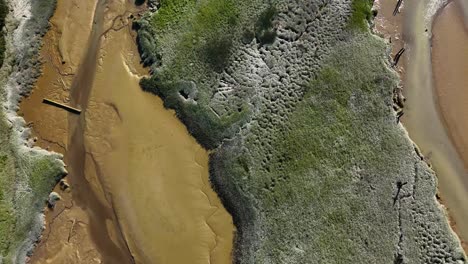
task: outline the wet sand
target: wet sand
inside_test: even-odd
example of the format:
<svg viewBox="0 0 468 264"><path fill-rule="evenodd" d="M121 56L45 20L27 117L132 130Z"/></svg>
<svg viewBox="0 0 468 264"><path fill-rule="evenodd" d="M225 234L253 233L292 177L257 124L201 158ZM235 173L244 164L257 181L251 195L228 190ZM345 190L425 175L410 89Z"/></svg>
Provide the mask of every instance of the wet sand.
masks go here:
<svg viewBox="0 0 468 264"><path fill-rule="evenodd" d="M59 1L56 12L51 20L51 28L44 38L44 46L41 53L44 62L42 75L37 82L32 94L21 103L20 110L27 122L31 122L33 128L34 136L38 138L37 145L41 147L65 154L64 160L68 164L69 132L68 113L62 110L42 103L44 97L70 104L70 89L80 65L86 54L86 46L90 38L97 1ZM43 234L43 238L30 261L32 263L111 263L122 259L131 260L129 252L124 253L124 241L120 238L118 245L114 244L110 238L118 227L113 223L112 218L102 216L98 217L92 212L110 211L110 205L103 203L104 199L101 191L89 191L87 182L79 182L80 177L72 172L69 167L70 174L67 180L72 182L72 190L62 191L58 185L55 189L62 197L62 201L58 203L54 210L47 210L46 217L46 229ZM87 188L89 200L84 200L78 195Z"/></svg>
<svg viewBox="0 0 468 264"><path fill-rule="evenodd" d="M405 116L401 119L411 138L418 146L426 161L431 164L438 177L438 187L443 203L448 210L452 226L463 241L468 241L468 209L468 175L463 163L448 134L440 114L436 96L433 87L433 79L431 61L431 45L430 41L431 27L425 23L425 5L428 1L404 1L404 7L398 18L392 16L394 3L385 5L386 11L379 13L384 18L380 22L392 21L398 25L396 34L401 33L406 51L397 69L402 79L403 93L407 100L404 109ZM388 38L396 33L391 30L383 30ZM383 0L379 2L390 2Z"/></svg>
<svg viewBox="0 0 468 264"><path fill-rule="evenodd" d="M101 54L89 105L86 114L85 144L88 158L95 164L98 175L110 191L113 203L123 230L137 261L141 263L231 263L231 255L233 236L233 225L231 217L225 210L216 194L210 187L208 179L208 153L189 135L187 130L172 111L165 110L162 102L158 97L142 91L139 85L140 76L147 73L139 64L140 59L134 42L135 38L127 27L119 31L110 30L103 41ZM122 8L114 13L124 13Z"/></svg>
<svg viewBox="0 0 468 264"><path fill-rule="evenodd" d="M69 1L59 0L56 13L52 19L52 29L46 36L41 54L46 60L42 74L32 95L21 104L21 110L27 122L31 122L39 146L63 153L70 173L68 178L71 188L65 191L55 188L63 198L56 208L46 214L46 229L42 240L31 259L31 263L230 263L234 229L231 217L223 207L215 192L211 188L208 179L208 153L196 143L172 111L166 110L158 97L143 92L139 86L139 79L148 72L140 66L135 41L136 37L130 28L130 14L137 15L139 10L130 1L118 0L81 1L77 0ZM80 116L40 103L45 97L76 106L84 110Z"/></svg>
<svg viewBox="0 0 468 264"><path fill-rule="evenodd" d="M432 49L432 67L437 106L442 120L445 126L447 132L460 157L464 164L464 170L461 175L463 187L466 192L468 189L468 20L464 23L463 13L460 5L462 1L450 3L439 13L434 22L433 26ZM463 218L456 219L456 224L464 241L468 241L468 213L464 213ZM464 212L468 211L468 201L466 196L460 196L459 199L465 199L459 201L460 207L454 208L448 207L456 213L459 210ZM443 190L441 189L443 196L446 196ZM451 191L448 187L446 191Z"/></svg>

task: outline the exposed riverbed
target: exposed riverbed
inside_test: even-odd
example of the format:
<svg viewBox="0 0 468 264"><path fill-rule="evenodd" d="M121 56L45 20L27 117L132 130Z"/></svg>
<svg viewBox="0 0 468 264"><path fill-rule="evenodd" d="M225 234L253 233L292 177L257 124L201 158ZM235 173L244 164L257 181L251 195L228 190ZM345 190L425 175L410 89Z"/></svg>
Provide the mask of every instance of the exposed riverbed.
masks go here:
<svg viewBox="0 0 468 264"><path fill-rule="evenodd" d="M31 263L133 263L231 263L231 256L234 228L231 217L223 207L215 192L211 189L208 177L208 153L192 138L173 112L165 109L160 99L141 90L138 80L148 72L141 65L135 42L136 37L131 28L131 21L144 9L133 5L133 1L118 0L78 1L59 0L57 10L51 22L52 28L45 38L42 52L45 62L43 72L32 95L21 104L21 111L28 122L32 122L34 132L40 146L64 153L69 172L70 191L57 189L63 199L54 210L47 214L47 227L43 239L32 258ZM81 108L83 112L80 116L40 103L44 97L49 98Z"/></svg>
<svg viewBox="0 0 468 264"><path fill-rule="evenodd" d="M468 90L461 91L465 87L458 85L456 89L447 90L455 83L466 83L466 59L464 65L459 65L463 59L461 49L449 51L452 55L459 56L454 63L446 54L441 54L436 40L439 34L441 38L462 40L464 36L463 25L451 25L447 22L443 25L439 25L440 17L447 16L446 20L457 21L459 15L452 11L445 15L436 16L437 7L442 6L443 1L427 0L425 1L404 1L401 12L394 16L393 12L396 2L384 1L379 1L380 7L376 29L388 39L392 39L392 57L402 47L407 48L399 64L395 68L399 73L402 79L403 92L407 100L404 109L404 115L402 121L411 138L418 146L425 160L432 165L438 177L438 186L444 205L448 208L452 226L463 241L468 241L468 177L468 172L457 149L460 145L450 139L455 131L442 117L444 110L440 111L439 103L441 99L439 86L444 87L444 92L452 95L446 98L445 104L450 105L451 113L457 117L452 126L458 126L465 124L466 118L463 112L467 105L462 103L468 94ZM446 70L436 69L437 75L433 75L432 62L437 59L436 67L441 67ZM439 72L450 72L451 76L439 77ZM431 34L435 35L432 42L435 46L431 48ZM432 29L432 22L435 17L435 25ZM465 76L458 74L461 70ZM440 14L447 13L445 9ZM446 52L450 49L445 47ZM453 45L464 45L461 43ZM466 43L464 47L466 53Z"/></svg>

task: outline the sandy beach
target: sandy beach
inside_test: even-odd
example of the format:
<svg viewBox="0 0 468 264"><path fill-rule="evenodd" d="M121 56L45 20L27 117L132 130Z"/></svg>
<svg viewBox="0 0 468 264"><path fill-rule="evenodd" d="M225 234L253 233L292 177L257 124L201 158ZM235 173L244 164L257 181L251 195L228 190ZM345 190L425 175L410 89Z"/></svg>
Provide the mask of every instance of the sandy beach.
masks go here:
<svg viewBox="0 0 468 264"><path fill-rule="evenodd" d="M23 100L20 112L31 125L38 146L63 153L70 173L66 180L71 187L63 191L58 185L55 190L63 197L54 210L46 210L46 230L29 263L231 263L231 253L235 228L231 217L223 207L217 195L211 188L208 178L208 154L190 135L172 111L166 110L158 97L142 91L139 85L140 78L149 73L139 65L140 59L135 42L136 34L131 29L132 18L137 17L144 7L135 7L132 1L119 0L73 1L58 1L57 11L51 21L51 29L46 36L41 54L44 60L43 72L30 97ZM41 104L44 97L80 108L83 112L79 116L49 105Z"/></svg>

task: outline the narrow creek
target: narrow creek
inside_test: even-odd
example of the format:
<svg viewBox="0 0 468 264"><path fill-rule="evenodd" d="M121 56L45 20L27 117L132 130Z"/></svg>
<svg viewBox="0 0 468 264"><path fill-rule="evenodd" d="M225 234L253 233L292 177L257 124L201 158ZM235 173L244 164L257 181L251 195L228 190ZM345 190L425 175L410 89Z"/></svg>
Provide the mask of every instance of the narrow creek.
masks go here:
<svg viewBox="0 0 468 264"><path fill-rule="evenodd" d="M428 7L430 2L437 3L433 0L415 1L405 1L399 13L394 16L393 11L397 2L383 0L378 2L380 10L377 19L376 30L392 41L392 56L398 52L404 46L406 50L399 64L395 68L402 79L403 93L406 98L404 110L404 115L401 120L410 137L417 145L425 160L431 164L438 177L438 189L443 203L448 210L451 224L462 241L468 241L468 177L468 171L459 152L460 142L452 141L453 132L467 124L464 112L467 105L461 102L466 102L468 90L462 90L464 85L452 85L463 83L466 77L467 70L462 51L466 52L468 46L461 47L458 51L452 49L452 55L457 56L456 63L445 53L450 49L447 42L457 40L466 39L466 35L462 25L456 25L448 21L460 21L458 11L454 7L455 1L448 6L453 11L447 11L447 7L428 18ZM453 122L449 125L444 118L444 105L441 109L441 99L451 111ZM443 90L447 94L451 94L451 98L441 98L439 93ZM455 73L449 76L441 77L446 72ZM440 20L450 20L445 22L441 25ZM439 43L444 39L444 47ZM434 70L432 63L436 60ZM455 46L463 44L458 42Z"/></svg>
<svg viewBox="0 0 468 264"><path fill-rule="evenodd" d="M48 210L46 217L46 230L29 263L231 263L234 231L232 218L223 207L217 195L211 188L208 177L208 152L198 145L172 111L165 109L161 100L152 94L143 92L139 86L140 77L149 74L141 65L135 41L136 35L131 29L132 19L144 11L142 6L135 6L131 0L59 0L56 12L51 20L51 29L44 38L44 47L40 53L44 59L43 73L31 95L22 102L20 112L31 125L37 140L37 145L63 153L70 174L66 179L71 187L64 190L58 186L54 189L63 197L54 210ZM48 98L82 108L82 115L75 115L42 103L43 98Z"/></svg>

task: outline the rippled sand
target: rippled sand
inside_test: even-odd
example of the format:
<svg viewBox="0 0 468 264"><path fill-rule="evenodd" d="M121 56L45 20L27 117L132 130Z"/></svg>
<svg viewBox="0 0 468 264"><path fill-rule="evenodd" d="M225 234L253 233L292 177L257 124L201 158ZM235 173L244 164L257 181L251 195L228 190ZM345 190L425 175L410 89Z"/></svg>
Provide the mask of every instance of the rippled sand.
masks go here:
<svg viewBox="0 0 468 264"><path fill-rule="evenodd" d="M44 68L43 75L39 80L32 96L22 103L21 109L27 121L31 122L39 145L64 153L66 162L69 166L71 191L61 191L56 188L63 198L56 208L47 214L47 230L31 261L35 263L173 263L230 263L234 231L232 220L208 182L208 153L196 143L172 111L166 110L158 97L142 91L138 83L142 75L148 74L139 64L134 32L130 31L131 15L138 16L138 8L134 7L131 1L117 0L99 1L59 0L57 11L52 20L52 30L46 35L42 56L47 59ZM44 96L82 108L83 112L80 116L66 113L62 110L41 103Z"/></svg>

